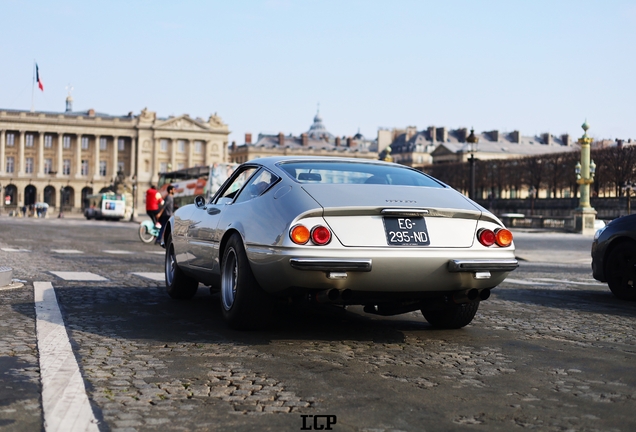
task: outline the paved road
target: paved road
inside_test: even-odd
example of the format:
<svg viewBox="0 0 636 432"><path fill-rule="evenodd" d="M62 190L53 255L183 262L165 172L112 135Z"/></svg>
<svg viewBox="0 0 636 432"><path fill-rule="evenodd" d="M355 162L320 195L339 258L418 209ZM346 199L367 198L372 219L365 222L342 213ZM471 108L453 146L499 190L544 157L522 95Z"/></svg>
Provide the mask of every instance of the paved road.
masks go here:
<svg viewBox="0 0 636 432"><path fill-rule="evenodd" d="M35 328L34 281L52 283L99 430L299 430L326 424L319 415L336 416L335 431L507 430L532 428L542 430L636 430L633 408L636 397L636 304L617 301L603 284L592 281L589 263L589 238L563 234L515 233L522 265L482 304L473 324L459 331L433 330L417 312L388 318L367 316L359 308L284 310L270 329L259 332L235 332L222 323L219 300L202 287L193 301L179 302L166 297L160 280L163 262L162 250L138 241L134 224L71 220L25 220L0 218L0 263L14 268L17 277L27 281L24 288L0 291L0 430L39 430L43 425L40 358ZM72 281L70 272L92 273L103 280Z"/></svg>

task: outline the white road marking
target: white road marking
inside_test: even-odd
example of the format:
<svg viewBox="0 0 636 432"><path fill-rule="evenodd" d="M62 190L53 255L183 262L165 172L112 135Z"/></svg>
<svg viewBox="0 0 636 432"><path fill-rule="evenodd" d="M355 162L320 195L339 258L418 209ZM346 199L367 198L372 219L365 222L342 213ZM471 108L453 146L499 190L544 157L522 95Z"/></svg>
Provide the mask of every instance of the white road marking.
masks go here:
<svg viewBox="0 0 636 432"><path fill-rule="evenodd" d="M503 283L508 282L513 284L526 285L532 285L547 286L551 286L554 284L550 283L545 283L535 282L528 280L522 280L510 278L506 278Z"/></svg>
<svg viewBox="0 0 636 432"><path fill-rule="evenodd" d="M534 280L540 281L551 282L568 284L581 285L606 285L603 283L599 282L595 280L590 280L589 282L573 281L567 280L563 280L548 278L534 278Z"/></svg>
<svg viewBox="0 0 636 432"><path fill-rule="evenodd" d="M156 281L161 281L161 282L165 281L165 277L164 273L143 272L134 272L136 273L131 273L131 274Z"/></svg>
<svg viewBox="0 0 636 432"><path fill-rule="evenodd" d="M44 416L44 427L47 432L84 431L99 431L86 391L83 379L69 341L53 287L50 282L34 282L34 297L36 313L36 328L42 386L42 400Z"/></svg>
<svg viewBox="0 0 636 432"><path fill-rule="evenodd" d="M7 248L0 248L0 250L7 252L30 252L30 250L23 249Z"/></svg>
<svg viewBox="0 0 636 432"><path fill-rule="evenodd" d="M165 251L163 250L161 251L147 251L147 253L161 255L165 255Z"/></svg>
<svg viewBox="0 0 636 432"><path fill-rule="evenodd" d="M50 251L52 252L62 254L80 254L84 253L83 251L71 249L54 249Z"/></svg>
<svg viewBox="0 0 636 432"><path fill-rule="evenodd" d="M69 281L107 281L108 279L93 273L87 272L75 272L53 271L49 271L49 272L62 279Z"/></svg>
<svg viewBox="0 0 636 432"><path fill-rule="evenodd" d="M103 250L102 252L110 254L133 254L136 252L131 251L121 250Z"/></svg>

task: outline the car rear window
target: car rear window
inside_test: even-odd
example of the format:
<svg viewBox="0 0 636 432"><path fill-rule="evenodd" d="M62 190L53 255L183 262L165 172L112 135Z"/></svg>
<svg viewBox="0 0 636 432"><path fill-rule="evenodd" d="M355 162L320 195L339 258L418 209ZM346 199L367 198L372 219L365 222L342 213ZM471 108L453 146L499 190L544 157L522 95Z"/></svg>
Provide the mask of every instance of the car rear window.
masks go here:
<svg viewBox="0 0 636 432"><path fill-rule="evenodd" d="M305 184L363 184L386 185L416 186L437 187L443 188L444 185L424 173L409 168L390 165L366 163L348 162L306 161L280 163L278 166L297 182Z"/></svg>

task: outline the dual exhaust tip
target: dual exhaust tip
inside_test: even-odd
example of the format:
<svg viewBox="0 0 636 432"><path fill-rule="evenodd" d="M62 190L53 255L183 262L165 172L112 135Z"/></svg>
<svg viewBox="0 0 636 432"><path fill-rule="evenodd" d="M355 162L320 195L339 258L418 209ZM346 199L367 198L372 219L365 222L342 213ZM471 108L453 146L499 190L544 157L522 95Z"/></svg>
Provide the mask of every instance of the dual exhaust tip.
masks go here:
<svg viewBox="0 0 636 432"><path fill-rule="evenodd" d="M470 303L476 301L480 301L487 300L490 296L490 289L486 288L486 289L479 290L474 288L472 289L466 290L454 293L452 299L455 304Z"/></svg>
<svg viewBox="0 0 636 432"><path fill-rule="evenodd" d="M340 290L335 288L319 291L315 296L315 300L320 303L333 303L341 301L345 302L351 299L352 295L352 291L349 289Z"/></svg>

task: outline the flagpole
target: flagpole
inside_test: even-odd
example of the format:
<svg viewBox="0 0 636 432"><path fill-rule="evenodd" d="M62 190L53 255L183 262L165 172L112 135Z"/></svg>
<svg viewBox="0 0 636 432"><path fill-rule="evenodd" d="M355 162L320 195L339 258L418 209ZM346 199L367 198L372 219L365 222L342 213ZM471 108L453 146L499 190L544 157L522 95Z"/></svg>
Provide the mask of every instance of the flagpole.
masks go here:
<svg viewBox="0 0 636 432"><path fill-rule="evenodd" d="M36 62L34 59L33 73L32 92L32 99L31 108L31 112L34 112L34 95L35 77L35 68Z"/></svg>

